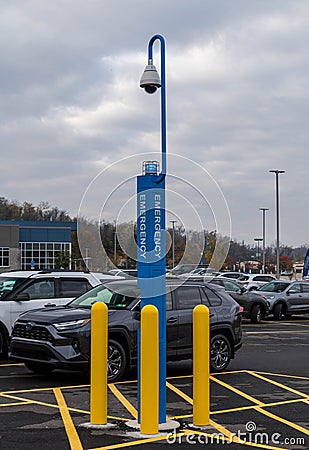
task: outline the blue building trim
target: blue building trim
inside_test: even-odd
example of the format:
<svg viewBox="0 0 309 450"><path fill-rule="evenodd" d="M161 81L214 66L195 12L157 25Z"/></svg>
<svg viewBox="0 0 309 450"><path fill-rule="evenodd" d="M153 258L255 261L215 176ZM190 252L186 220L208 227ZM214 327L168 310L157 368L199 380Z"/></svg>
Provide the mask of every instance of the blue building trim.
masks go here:
<svg viewBox="0 0 309 450"><path fill-rule="evenodd" d="M71 235L72 231L77 231L77 222L46 222L19 220L0 220L0 225L19 225L19 242L71 242Z"/></svg>
<svg viewBox="0 0 309 450"><path fill-rule="evenodd" d="M0 224L7 225L15 225L19 226L19 242L54 242L71 243L71 231L77 231L77 222L67 222L33 221L29 221L1 220Z"/></svg>

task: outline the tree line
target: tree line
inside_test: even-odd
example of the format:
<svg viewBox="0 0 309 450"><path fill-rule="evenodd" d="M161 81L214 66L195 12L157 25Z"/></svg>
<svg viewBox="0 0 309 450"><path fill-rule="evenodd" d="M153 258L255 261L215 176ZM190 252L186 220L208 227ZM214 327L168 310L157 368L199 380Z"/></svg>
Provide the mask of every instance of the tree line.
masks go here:
<svg viewBox="0 0 309 450"><path fill-rule="evenodd" d="M85 218L79 218L79 233L72 232L72 255L59 255L59 259L65 261L71 260L75 268L85 269L85 257L88 257L87 265L94 269L110 269L113 265L128 268L135 267L136 255L136 224L132 222L117 224L103 220L100 224ZM215 248L216 257L224 263L223 268L230 270L239 269L239 263L243 261L262 261L261 246L258 253L256 246L247 244L218 235L215 231L202 230L204 231L186 230L181 224L173 228L167 228L167 245L168 251L166 257L168 268L180 262L187 263L199 263L208 264L212 261L216 264L213 257ZM17 201L10 201L4 197L0 197L0 220L11 220L67 222L78 221L76 217L70 217L68 212L43 201L36 205L26 201L21 204ZM293 262L300 261L304 259L308 246L304 245L295 248L285 245L280 245L280 263L281 269L288 269L292 267ZM268 245L265 250L266 265L270 267L274 265L276 261L275 245ZM85 248L80 249L80 241L87 250L85 256Z"/></svg>

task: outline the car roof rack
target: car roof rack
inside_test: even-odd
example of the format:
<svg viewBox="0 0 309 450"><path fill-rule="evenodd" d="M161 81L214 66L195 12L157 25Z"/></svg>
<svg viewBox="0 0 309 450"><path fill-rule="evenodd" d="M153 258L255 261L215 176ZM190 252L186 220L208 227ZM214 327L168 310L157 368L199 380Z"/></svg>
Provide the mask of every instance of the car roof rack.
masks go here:
<svg viewBox="0 0 309 450"><path fill-rule="evenodd" d="M88 270L79 271L75 270L67 269L42 269L36 274L40 274L57 273L65 272L80 273L90 273L90 271Z"/></svg>

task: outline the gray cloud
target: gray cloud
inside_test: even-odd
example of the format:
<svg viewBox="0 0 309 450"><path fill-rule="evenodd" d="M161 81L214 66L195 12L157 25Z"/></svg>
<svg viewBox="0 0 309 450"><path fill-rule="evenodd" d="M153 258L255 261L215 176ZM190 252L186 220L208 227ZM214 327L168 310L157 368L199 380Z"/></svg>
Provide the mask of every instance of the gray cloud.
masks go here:
<svg viewBox="0 0 309 450"><path fill-rule="evenodd" d="M277 168L287 170L281 178L281 238L284 243L295 245L308 242L306 204L307 200L309 87L308 76L309 59L307 50L309 6L306 0L213 1L158 0L153 11L147 2L135 1L128 6L127 1L62 0L46 3L39 0L1 2L0 29L0 92L1 96L0 129L2 163L1 194L7 198L38 203L43 199L75 214L88 183L107 165L131 154L156 151L160 148L159 95L146 96L137 84L147 60L146 49L150 36L158 32L165 36L167 44L168 151L190 158L205 167L220 185L227 200L231 214L233 237L251 243L262 231L260 206L270 207L267 217L267 243L275 241L275 180L269 169ZM157 44L154 53L156 66L161 66Z"/></svg>

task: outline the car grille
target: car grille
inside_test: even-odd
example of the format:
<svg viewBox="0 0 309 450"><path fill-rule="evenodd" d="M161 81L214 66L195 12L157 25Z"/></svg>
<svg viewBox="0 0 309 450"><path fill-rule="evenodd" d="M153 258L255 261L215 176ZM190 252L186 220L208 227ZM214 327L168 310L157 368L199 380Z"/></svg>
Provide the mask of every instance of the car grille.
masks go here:
<svg viewBox="0 0 309 450"><path fill-rule="evenodd" d="M53 337L45 327L41 326L34 325L30 330L27 330L27 326L22 324L16 324L13 330L12 335L14 337L22 338L27 339L33 340L53 342Z"/></svg>

